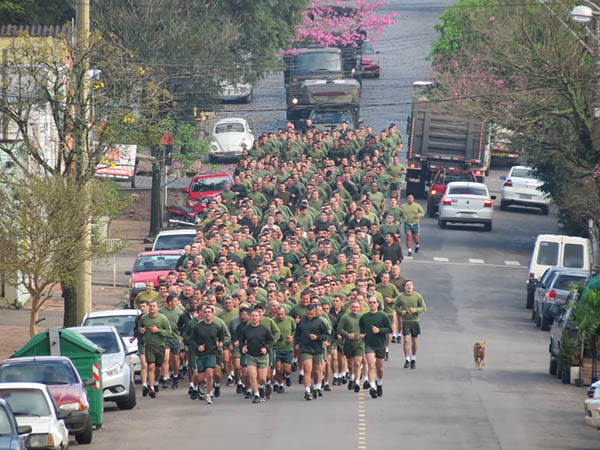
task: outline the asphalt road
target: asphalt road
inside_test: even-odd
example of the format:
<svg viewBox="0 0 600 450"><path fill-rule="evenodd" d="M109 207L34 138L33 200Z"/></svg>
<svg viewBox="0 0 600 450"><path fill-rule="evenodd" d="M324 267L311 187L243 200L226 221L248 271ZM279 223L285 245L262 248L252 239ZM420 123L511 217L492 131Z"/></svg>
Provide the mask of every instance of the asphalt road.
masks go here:
<svg viewBox="0 0 600 450"><path fill-rule="evenodd" d="M336 387L322 399L305 403L300 386L296 383L284 394L276 394L265 404L253 405L239 397L228 387L212 406L188 399L184 389L159 393L157 400L139 397L136 409L122 412L107 404L103 429L96 431L91 449L163 449L196 447L262 449L348 448L369 449L586 449L599 448L598 433L584 425L583 403L586 390L563 384L548 374L548 333L539 331L529 319L530 313L525 308L525 284L528 262L537 233L556 232L556 218L525 209L500 211L497 202L492 233L468 227L452 227L440 231L434 218L422 220L422 252L402 263L403 276L412 278L428 304L428 311L422 316L422 336L416 371L404 369L401 345L393 345L385 376L383 397L373 401L364 390L358 395ZM393 121L403 131L410 101L410 86L414 80L426 78L429 65L425 58L434 35L433 26L438 16L451 1L392 0L384 9L399 14L396 24L375 47L381 51L382 79L365 81L362 118L377 131ZM283 82L278 75L264 79L255 89L255 100L249 105L231 105L229 115L239 114L250 119L256 132L282 126L285 120ZM472 344L479 340L487 341L488 363L483 371L473 369ZM493 171L487 181L492 193L499 195L501 171Z"/></svg>

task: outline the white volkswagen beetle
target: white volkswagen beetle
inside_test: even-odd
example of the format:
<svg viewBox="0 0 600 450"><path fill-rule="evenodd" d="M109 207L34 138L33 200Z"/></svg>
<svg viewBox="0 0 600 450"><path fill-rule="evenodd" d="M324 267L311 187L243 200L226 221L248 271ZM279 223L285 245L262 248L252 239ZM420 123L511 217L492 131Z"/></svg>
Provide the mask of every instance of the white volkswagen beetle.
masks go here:
<svg viewBox="0 0 600 450"><path fill-rule="evenodd" d="M220 159L236 158L240 157L244 148L249 150L253 144L254 138L246 120L242 118L228 118L218 120L215 124L213 131L211 146L211 150L209 156L211 163Z"/></svg>

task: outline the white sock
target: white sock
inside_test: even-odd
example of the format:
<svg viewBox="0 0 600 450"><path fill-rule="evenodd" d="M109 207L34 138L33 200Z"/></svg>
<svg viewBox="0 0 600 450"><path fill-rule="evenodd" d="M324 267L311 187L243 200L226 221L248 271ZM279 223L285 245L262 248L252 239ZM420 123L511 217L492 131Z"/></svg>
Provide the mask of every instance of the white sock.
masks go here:
<svg viewBox="0 0 600 450"><path fill-rule="evenodd" d="M370 386L373 390L374 388L375 390L376 386L375 382L370 382Z"/></svg>
<svg viewBox="0 0 600 450"><path fill-rule="evenodd" d="M258 391L257 390L254 394L255 397L260 397L260 395Z"/></svg>
<svg viewBox="0 0 600 450"><path fill-rule="evenodd" d="M321 390L321 383L317 383L315 387L316 389Z"/></svg>
<svg viewBox="0 0 600 450"><path fill-rule="evenodd" d="M220 383L214 383L214 387L220 387Z"/></svg>
<svg viewBox="0 0 600 450"><path fill-rule="evenodd" d="M260 391L260 389L264 389L264 385L258 385L259 389Z"/></svg>
<svg viewBox="0 0 600 450"><path fill-rule="evenodd" d="M386 347L386 352L389 352L389 347Z"/></svg>
<svg viewBox="0 0 600 450"><path fill-rule="evenodd" d="M416 357L415 355L411 355L410 358L411 361L415 361Z"/></svg>
<svg viewBox="0 0 600 450"><path fill-rule="evenodd" d="M376 384L377 386L381 386L383 381L383 378L377 378L376 380Z"/></svg>
<svg viewBox="0 0 600 450"><path fill-rule="evenodd" d="M193 389L194 385L193 382L190 382L190 387L192 387Z"/></svg>
<svg viewBox="0 0 600 450"><path fill-rule="evenodd" d="M304 375L304 372L302 368L299 372L299 375Z"/></svg>
<svg viewBox="0 0 600 450"><path fill-rule="evenodd" d="M305 391L309 393L310 393L310 387L305 387Z"/></svg>
<svg viewBox="0 0 600 450"><path fill-rule="evenodd" d="M408 361L412 360L411 359L411 357L407 356L406 359Z"/></svg>
<svg viewBox="0 0 600 450"><path fill-rule="evenodd" d="M350 380L353 381L355 380L355 377L353 373L351 376L350 374Z"/></svg>

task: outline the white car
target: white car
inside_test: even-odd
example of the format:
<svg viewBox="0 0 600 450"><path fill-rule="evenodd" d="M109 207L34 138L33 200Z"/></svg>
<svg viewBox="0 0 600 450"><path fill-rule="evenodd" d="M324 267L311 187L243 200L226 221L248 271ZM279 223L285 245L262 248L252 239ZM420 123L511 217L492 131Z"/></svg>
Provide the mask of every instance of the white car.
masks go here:
<svg viewBox="0 0 600 450"><path fill-rule="evenodd" d="M136 406L136 400L133 370L127 356L134 353L128 351L121 337L114 326L86 326L84 327L72 327L67 329L77 332L102 349L102 379L103 397L105 401L111 401L116 402L118 408L122 410L129 410Z"/></svg>
<svg viewBox="0 0 600 450"><path fill-rule="evenodd" d="M254 141L254 137L246 120L242 118L228 118L218 120L214 126L210 152L209 157L211 162L219 159L238 158L241 156L244 149L250 149Z"/></svg>
<svg viewBox="0 0 600 450"><path fill-rule="evenodd" d="M82 322L82 326L92 326L103 325L114 326L118 332L127 348L127 353L130 353L129 359L135 374L140 373L141 369L141 364L138 352L138 344L137 339L133 339L136 318L140 315L140 311L136 309L121 309L117 310L113 310L97 311L86 314Z"/></svg>
<svg viewBox="0 0 600 450"><path fill-rule="evenodd" d="M227 81L223 81L225 82L221 82L221 101L226 102L235 102L240 101L246 103L251 103L253 96L253 89L252 84L246 82L242 82L234 83Z"/></svg>
<svg viewBox="0 0 600 450"><path fill-rule="evenodd" d="M32 431L26 438L26 444L27 448L62 450L69 447L69 437L67 428L64 421L69 415L69 411L59 409L46 385L38 383L20 382L10 382L8 383L0 383L0 398L5 400L10 405L19 427L24 426L30 426Z"/></svg>
<svg viewBox="0 0 600 450"><path fill-rule="evenodd" d="M588 390L588 399L585 400L584 405L584 409L586 413L585 422L587 425L592 427L600 431L600 382L594 382Z"/></svg>
<svg viewBox="0 0 600 450"><path fill-rule="evenodd" d="M551 201L550 197L539 189L542 184L542 182L534 176L532 168L524 166L512 166L507 175L499 178L505 181L501 193L501 200L500 209L505 210L511 205L515 205L540 208L543 214L548 214Z"/></svg>
<svg viewBox="0 0 600 450"><path fill-rule="evenodd" d="M455 223L468 224L479 223L484 225L485 231L492 231L493 200L497 197L490 195L486 185L482 183L468 182L452 182L447 185L445 194L440 203L438 224L441 228L445 228L448 223Z"/></svg>

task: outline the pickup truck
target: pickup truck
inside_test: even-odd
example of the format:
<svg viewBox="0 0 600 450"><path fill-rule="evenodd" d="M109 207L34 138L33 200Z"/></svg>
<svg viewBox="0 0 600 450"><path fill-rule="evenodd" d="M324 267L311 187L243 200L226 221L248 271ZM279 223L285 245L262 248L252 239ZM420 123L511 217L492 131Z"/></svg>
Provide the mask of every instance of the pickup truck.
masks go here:
<svg viewBox="0 0 600 450"><path fill-rule="evenodd" d="M460 169L444 168L437 171L434 176L430 185L427 197L427 213L429 217L435 217L439 210L439 204L446 190L448 183L460 181L467 182L478 182L478 174L474 171Z"/></svg>

